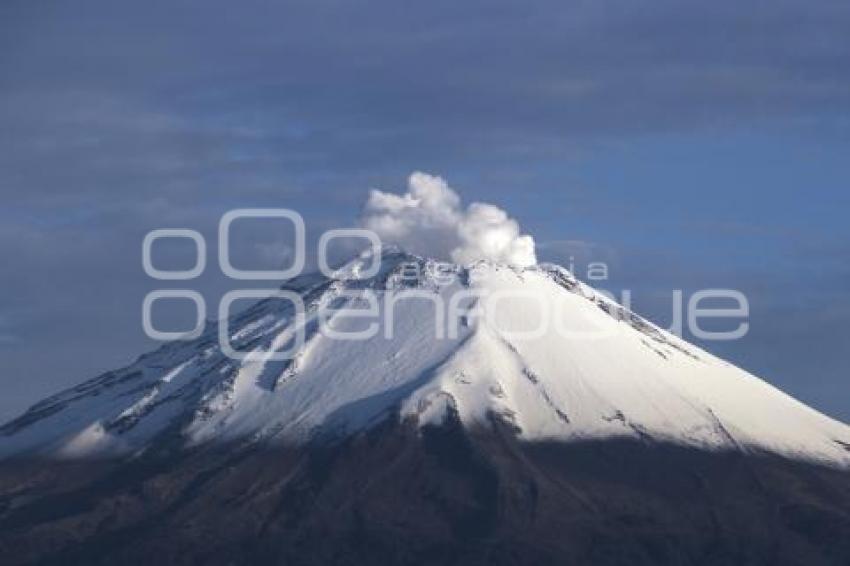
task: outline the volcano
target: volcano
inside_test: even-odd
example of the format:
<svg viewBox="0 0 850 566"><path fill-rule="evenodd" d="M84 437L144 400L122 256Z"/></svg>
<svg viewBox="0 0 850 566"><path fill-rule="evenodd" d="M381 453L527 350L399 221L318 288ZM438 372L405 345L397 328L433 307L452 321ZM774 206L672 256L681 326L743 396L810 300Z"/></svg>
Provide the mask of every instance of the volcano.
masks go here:
<svg viewBox="0 0 850 566"><path fill-rule="evenodd" d="M393 249L376 256L365 254L329 275L304 275L283 283L281 292L207 328L195 339L170 343L132 363L42 401L0 428L0 548L7 563L323 564L850 564L850 428L808 407L752 375L659 328L576 279L567 269L547 264L520 267L481 261L467 265L447 264Z"/></svg>

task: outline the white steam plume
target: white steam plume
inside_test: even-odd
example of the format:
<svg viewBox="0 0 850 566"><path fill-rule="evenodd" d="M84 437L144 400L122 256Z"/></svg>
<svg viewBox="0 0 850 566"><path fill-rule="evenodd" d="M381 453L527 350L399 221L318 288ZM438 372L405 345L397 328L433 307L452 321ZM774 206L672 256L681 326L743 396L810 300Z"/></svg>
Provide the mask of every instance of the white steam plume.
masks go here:
<svg viewBox="0 0 850 566"><path fill-rule="evenodd" d="M523 267L534 265L536 261L533 237L520 234L518 223L507 215L502 209L490 204L476 202L463 209L459 195L449 187L443 178L415 171L408 179L408 192L401 195L371 190L361 220L362 226L378 234L384 243L397 245L410 252L463 264L482 259Z"/></svg>

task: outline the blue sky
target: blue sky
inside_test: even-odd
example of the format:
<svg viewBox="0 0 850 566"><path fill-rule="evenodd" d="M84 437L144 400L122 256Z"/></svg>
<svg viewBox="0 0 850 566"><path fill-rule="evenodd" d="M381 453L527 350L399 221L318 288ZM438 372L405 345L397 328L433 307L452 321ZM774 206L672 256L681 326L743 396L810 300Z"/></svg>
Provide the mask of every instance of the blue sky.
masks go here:
<svg viewBox="0 0 850 566"><path fill-rule="evenodd" d="M845 353L850 345L850 221L850 38L850 6L843 2L744 2L719 6L696 2L431 2L417 6L391 2L154 2L139 4L93 1L79 4L10 1L0 7L0 313L0 354L4 362L0 418L6 419L40 397L122 364L154 345L142 333L139 311L143 296L156 285L141 272L140 251L143 235L153 228L183 226L201 230L212 243L217 219L232 207L273 206L298 209L313 232L354 223L370 186L399 191L413 169L442 175L468 200L490 201L508 210L537 241L541 257L561 261L570 255L609 262L612 290L632 288L637 310L662 323L668 318L670 289L739 288L751 299L751 332L740 341L704 345L833 416L850 421L850 388ZM228 288L228 282L210 272L196 286L213 297ZM269 228L260 235L275 244L282 236ZM181 260L177 247L162 261Z"/></svg>

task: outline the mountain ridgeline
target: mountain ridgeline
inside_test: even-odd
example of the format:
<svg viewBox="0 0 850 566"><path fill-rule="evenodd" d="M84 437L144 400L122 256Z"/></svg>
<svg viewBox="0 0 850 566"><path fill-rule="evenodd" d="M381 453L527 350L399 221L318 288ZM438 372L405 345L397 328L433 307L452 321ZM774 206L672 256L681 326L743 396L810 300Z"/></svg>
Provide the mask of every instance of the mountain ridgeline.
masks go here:
<svg viewBox="0 0 850 566"><path fill-rule="evenodd" d="M331 276L305 275L286 282L282 289L303 299L304 313L279 296L265 299L225 321L209 323L200 338L168 344L131 364L48 398L0 428L0 547L8 564L127 563L206 564L848 564L850 550L850 428L802 404L754 376L654 326L552 264L520 268L484 262L460 267L389 249L379 257L358 257ZM219 336L242 356L228 356Z"/></svg>

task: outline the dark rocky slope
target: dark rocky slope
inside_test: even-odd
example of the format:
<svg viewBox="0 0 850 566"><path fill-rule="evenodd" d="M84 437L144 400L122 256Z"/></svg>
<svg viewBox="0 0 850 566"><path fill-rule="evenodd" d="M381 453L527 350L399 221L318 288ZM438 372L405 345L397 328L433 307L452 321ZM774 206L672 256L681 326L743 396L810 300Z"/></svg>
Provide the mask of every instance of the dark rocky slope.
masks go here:
<svg viewBox="0 0 850 566"><path fill-rule="evenodd" d="M51 462L11 461L0 463L0 554L3 564L280 564L284 565L335 564L619 564L633 566L644 564L850 564L850 473L768 455L704 452L666 445L614 440L576 444L520 444L506 426L469 434L456 424L419 431L413 426L389 422L346 440L297 449L253 445L161 451L128 461Z"/></svg>

